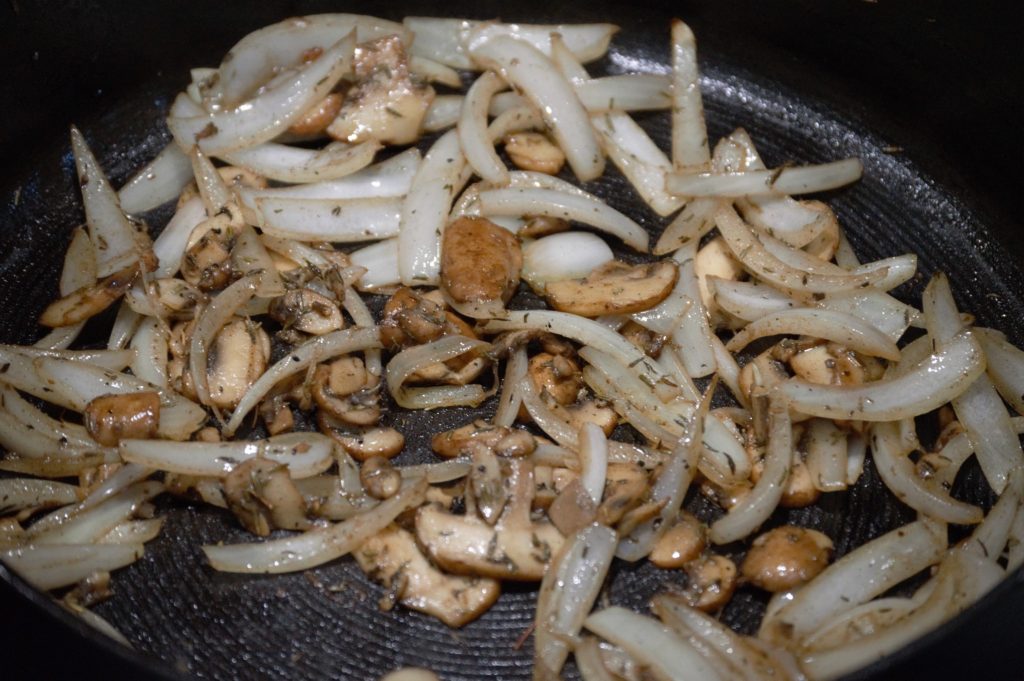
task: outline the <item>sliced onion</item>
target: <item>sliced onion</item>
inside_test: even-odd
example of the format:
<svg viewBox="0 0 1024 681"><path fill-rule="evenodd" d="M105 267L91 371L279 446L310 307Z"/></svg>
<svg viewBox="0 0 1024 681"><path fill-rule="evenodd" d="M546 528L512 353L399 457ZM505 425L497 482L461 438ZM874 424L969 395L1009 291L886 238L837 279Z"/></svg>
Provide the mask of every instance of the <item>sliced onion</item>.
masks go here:
<svg viewBox="0 0 1024 681"><path fill-rule="evenodd" d="M446 130L457 124L464 100L464 95L438 94L433 99L423 119L423 132L434 133Z"/></svg>
<svg viewBox="0 0 1024 681"><path fill-rule="evenodd" d="M227 435L232 435L237 429L246 415L258 404L275 385L284 379L306 370L312 365L347 353L381 347L378 328L356 328L344 329L316 337L299 346L269 368L263 374L249 389L238 403L230 419L222 430Z"/></svg>
<svg viewBox="0 0 1024 681"><path fill-rule="evenodd" d="M723 516L714 522L709 528L709 537L715 544L724 544L748 536L764 523L774 510L782 496L790 473L794 450L788 404L773 392L770 400L768 441L764 458L764 469L754 488Z"/></svg>
<svg viewBox="0 0 1024 681"><path fill-rule="evenodd" d="M258 286L258 276L249 275L238 279L215 297L196 319L189 350L189 370L197 398L200 403L208 406L212 406L208 377L208 351L218 333L255 294Z"/></svg>
<svg viewBox="0 0 1024 681"><path fill-rule="evenodd" d="M303 241L344 243L383 239L398 236L403 201L397 197L381 197L332 200L271 197L256 199L257 208L262 217L260 226L263 231L273 236Z"/></svg>
<svg viewBox="0 0 1024 681"><path fill-rule="evenodd" d="M132 563L144 554L143 544L95 545L53 545L29 545L0 553L0 560L37 589L44 591L74 584L98 571L111 571Z"/></svg>
<svg viewBox="0 0 1024 681"><path fill-rule="evenodd" d="M868 323L853 315L826 309L813 309L801 308L778 312L761 318L749 324L732 338L726 346L731 352L737 352L753 341L767 336L782 335L804 335L836 342L863 354L897 361L900 357L900 351L892 340Z"/></svg>
<svg viewBox="0 0 1024 681"><path fill-rule="evenodd" d="M692 241L698 241L715 226L715 215L720 206L719 200L710 198L699 198L688 202L668 226L664 229L653 250L654 255L663 255L674 251Z"/></svg>
<svg viewBox="0 0 1024 681"><path fill-rule="evenodd" d="M814 384L797 379L792 379L780 385L779 389L789 400L792 408L800 412L824 418L855 419L873 421L892 421L919 415L935 409L964 392L984 371L984 353L969 331L959 335L942 350L930 356L903 375L855 386L830 386Z"/></svg>
<svg viewBox="0 0 1024 681"><path fill-rule="evenodd" d="M627 245L640 252L648 252L648 234L632 220L593 197L584 197L548 189L530 188L490 189L479 193L479 211L485 216L493 215L519 217L526 215L539 215L578 221L592 226L619 238Z"/></svg>
<svg viewBox="0 0 1024 681"><path fill-rule="evenodd" d="M631 184L645 202L659 215L664 216L676 212L685 202L678 197L670 195L665 191L665 176L673 168L664 154L630 115L620 111L610 111L603 114L592 116L591 122L598 135L603 150Z"/></svg>
<svg viewBox="0 0 1024 681"><path fill-rule="evenodd" d="M156 318L146 318L140 324L129 345L134 352L134 358L131 364L132 373L137 377L161 388L168 388L168 359L169 349L167 328Z"/></svg>
<svg viewBox="0 0 1024 681"><path fill-rule="evenodd" d="M584 622L585 627L614 644L620 646L640 663L651 670L659 678L674 681L684 681L688 679L700 679L710 681L723 678L695 648L657 621L617 606L612 606L591 615Z"/></svg>
<svg viewBox="0 0 1024 681"><path fill-rule="evenodd" d="M180 264L186 250L186 246L193 231L206 217L206 213L201 197L195 196L182 204L160 234L153 243L153 251L158 260L158 265L152 276L161 278L174 276L180 268Z"/></svg>
<svg viewBox="0 0 1024 681"><path fill-rule="evenodd" d="M141 504L151 499L164 491L164 485L156 481L146 481L130 486L100 503L76 513L64 522L50 527L40 532L36 526L30 528L31 541L35 544L89 544L97 542L122 522L131 518Z"/></svg>
<svg viewBox="0 0 1024 681"><path fill-rule="evenodd" d="M716 371L715 357L712 347L712 333L709 322L707 311L702 300L696 269L697 241L682 246L673 257L679 264L679 282L680 292L683 298L684 309L678 325L671 335L689 375L695 378L706 376Z"/></svg>
<svg viewBox="0 0 1024 681"><path fill-rule="evenodd" d="M672 98L671 139L673 165L677 171L691 168L704 169L710 160L707 131L700 86L695 37L689 27L682 21L674 19L671 25L671 58L672 70L671 93Z"/></svg>
<svg viewBox="0 0 1024 681"><path fill-rule="evenodd" d="M593 114L617 111L622 112L662 110L669 108L671 101L669 95L670 82L668 78L660 74L643 73L615 75L589 79L585 82L573 83L575 91L586 109Z"/></svg>
<svg viewBox="0 0 1024 681"><path fill-rule="evenodd" d="M156 538L163 526L163 518L152 518L140 520L131 520L122 522L97 541L100 544L133 544L146 543Z"/></svg>
<svg viewBox="0 0 1024 681"><path fill-rule="evenodd" d="M494 425L507 427L512 426L516 419L522 403L522 396L518 389L519 384L527 377L528 359L525 347L521 345L511 350L503 379L499 402L493 420Z"/></svg>
<svg viewBox="0 0 1024 681"><path fill-rule="evenodd" d="M402 283L399 268L399 242L396 238L381 241L350 253L350 259L352 263L366 270L356 285L362 290L372 290L395 285Z"/></svg>
<svg viewBox="0 0 1024 681"><path fill-rule="evenodd" d="M672 194L691 197L707 196L734 197L765 194L782 195L813 193L835 189L856 181L861 178L862 168L861 161L855 157L819 165L743 171L723 174L706 172L667 175L665 188Z"/></svg>
<svg viewBox="0 0 1024 681"><path fill-rule="evenodd" d="M916 521L889 532L855 549L828 567L813 580L805 584L795 595L792 600L763 621L759 635L763 639L783 645L788 641L797 641L817 630L828 621L882 593L940 560L946 547L946 537L926 522Z"/></svg>
<svg viewBox="0 0 1024 681"><path fill-rule="evenodd" d="M1020 414L1024 414L1024 352L1006 341L999 333L990 329L975 328L974 332L981 343L987 357L987 372L999 394Z"/></svg>
<svg viewBox="0 0 1024 681"><path fill-rule="evenodd" d="M806 463L812 482L817 489L824 492L842 491L847 488L848 439L846 434L830 420L816 418L809 421L806 427L805 443L807 456Z"/></svg>
<svg viewBox="0 0 1024 681"><path fill-rule="evenodd" d="M487 130L487 117L490 101L494 94L507 87L502 78L492 71L488 71L478 78L469 89L463 102L458 125L458 134L462 149L468 163L478 175L486 181L498 184L506 184L509 178L507 169L495 150Z"/></svg>
<svg viewBox="0 0 1024 681"><path fill-rule="evenodd" d="M74 485L55 481L26 478L5 478L0 480L0 511L5 515L15 513L27 509L46 508L74 503L79 500L79 488Z"/></svg>
<svg viewBox="0 0 1024 681"><path fill-rule="evenodd" d="M256 145L269 140L283 132L330 92L343 75L351 71L355 35L350 33L323 51L319 58L306 64L291 74L283 74L275 79L275 83L248 101L235 107L199 116L184 117L171 114L166 122L178 144L185 151L197 146L207 154L216 155Z"/></svg>
<svg viewBox="0 0 1024 681"><path fill-rule="evenodd" d="M304 183L333 180L348 176L372 163L376 153L382 146L375 139L353 145L337 142L329 144L321 149L314 150L268 142L260 145L223 154L223 158L232 164L246 168L257 174L273 180L292 183Z"/></svg>
<svg viewBox="0 0 1024 681"><path fill-rule="evenodd" d="M529 43L507 35L488 35L485 29L476 35L470 53L474 60L500 73L508 83L519 90L541 113L555 140L562 149L577 178L583 181L593 180L603 173L604 161L587 113L571 85L560 73L547 56Z"/></svg>
<svg viewBox="0 0 1024 681"><path fill-rule="evenodd" d="M792 309L797 305L796 301L788 295L766 284L728 280L710 275L707 280L713 299L722 309L744 321L751 322L766 316Z"/></svg>
<svg viewBox="0 0 1024 681"><path fill-rule="evenodd" d="M580 481L582 486L596 505L600 504L604 491L608 460L608 442L603 430L595 424L587 422L581 426L578 439L579 445Z"/></svg>
<svg viewBox="0 0 1024 681"><path fill-rule="evenodd" d="M210 158L197 147L193 147L189 153L199 193L205 206L207 215L213 216L227 210L229 204L233 202L234 196L231 190Z"/></svg>
<svg viewBox="0 0 1024 681"><path fill-rule="evenodd" d="M38 430L34 425L14 416L7 408L0 408L0 445L10 453L37 460L46 458L61 459L82 459L91 454L99 454L103 460L116 461L111 448L101 446L95 443L61 440L57 430L52 436L49 431Z"/></svg>
<svg viewBox="0 0 1024 681"><path fill-rule="evenodd" d="M894 342L900 339L909 326L920 323L920 313L915 309L877 288L871 287L863 289L832 294L817 303L820 308L851 314L863 320L886 335Z"/></svg>
<svg viewBox="0 0 1024 681"><path fill-rule="evenodd" d="M59 285L59 292L62 297L70 295L79 289L93 284L97 280L95 252L87 231L81 226L74 230L64 258L64 262ZM70 325L53 329L45 336L33 344L37 347L48 349L65 349L71 345L78 336L85 324L85 321Z"/></svg>
<svg viewBox="0 0 1024 681"><path fill-rule="evenodd" d="M466 163L456 131L449 131L434 143L416 173L403 206L398 240L399 266L402 283L411 286L437 284L439 279L441 237L453 199L467 179L465 169Z"/></svg>
<svg viewBox="0 0 1024 681"><path fill-rule="evenodd" d="M541 583L535 615L536 626L534 630L535 648L534 667L556 675L560 673L570 650L568 641L578 635L587 616L602 588L614 555L617 537L615 531L605 526L595 523L578 531L566 541L551 562Z"/></svg>
<svg viewBox="0 0 1024 681"><path fill-rule="evenodd" d="M158 155L124 184L117 193L122 210L129 213L142 213L153 209L177 197L181 191L193 178L191 163L189 159L176 144L170 143Z"/></svg>
<svg viewBox="0 0 1024 681"><path fill-rule="evenodd" d="M596 268L614 259L613 251L602 238L589 232L569 231L544 236L529 243L523 250L523 259L522 278L536 289L543 289L547 282L569 279L583 278Z"/></svg>
<svg viewBox="0 0 1024 681"><path fill-rule="evenodd" d="M353 551L368 539L383 530L402 512L420 505L424 501L427 485L424 478L405 486L395 495L366 511L349 519L333 525L319 527L298 535L256 543L228 545L205 545L203 550L212 567L220 571L277 574L305 570L334 560Z"/></svg>
<svg viewBox="0 0 1024 681"><path fill-rule="evenodd" d="M399 405L408 408L433 408L445 406L477 406L489 395L479 384L458 386L408 387L403 384L411 376L423 368L458 357L469 352L480 354L490 347L490 343L457 335L451 335L432 342L408 348L395 355L386 367L386 376L388 388L392 396Z"/></svg>

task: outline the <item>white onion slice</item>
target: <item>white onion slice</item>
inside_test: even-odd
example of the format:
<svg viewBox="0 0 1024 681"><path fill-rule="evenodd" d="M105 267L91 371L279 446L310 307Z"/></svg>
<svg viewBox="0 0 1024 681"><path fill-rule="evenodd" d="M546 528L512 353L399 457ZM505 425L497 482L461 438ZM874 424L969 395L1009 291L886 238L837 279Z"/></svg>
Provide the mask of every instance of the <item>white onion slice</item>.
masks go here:
<svg viewBox="0 0 1024 681"><path fill-rule="evenodd" d="M401 284L401 277L399 269L399 241L396 237L372 244L350 253L350 259L353 264L366 270L356 285L362 290L371 290Z"/></svg>
<svg viewBox="0 0 1024 681"><path fill-rule="evenodd" d="M699 198L688 202L668 226L664 229L653 250L654 255L663 255L676 250L687 243L701 238L715 226L714 218L720 204L719 200L710 198Z"/></svg>
<svg viewBox="0 0 1024 681"><path fill-rule="evenodd" d="M303 241L344 243L375 240L398 236L403 201L397 197L382 197L335 200L267 197L256 199L256 204L262 219L260 226L263 231L273 236Z"/></svg>
<svg viewBox="0 0 1024 681"><path fill-rule="evenodd" d="M942 350L932 355L900 377L880 380L856 386L831 386L812 384L795 378L780 385L779 389L790 401L792 408L800 412L824 418L855 419L877 421L897 420L922 414L938 407L964 392L984 372L984 354L971 332L963 332Z"/></svg>
<svg viewBox="0 0 1024 681"><path fill-rule="evenodd" d="M544 236L529 243L523 250L522 278L536 289L543 289L547 282L582 278L598 267L614 259L613 251L602 238L589 232L569 231Z"/></svg>
<svg viewBox="0 0 1024 681"><path fill-rule="evenodd" d="M35 526L30 529L31 541L36 544L87 544L96 543L119 524L131 518L141 504L164 492L164 485L156 481L146 481L130 486L100 503L79 511L65 521L39 532Z"/></svg>
<svg viewBox="0 0 1024 681"><path fill-rule="evenodd" d="M916 521L895 529L855 549L828 567L813 580L804 585L789 602L763 621L758 637L784 645L788 640L798 641L830 620L882 593L940 560L946 547L946 537L926 522Z"/></svg>
<svg viewBox="0 0 1024 681"><path fill-rule="evenodd" d="M492 71L488 71L479 77L470 87L463 102L457 129L461 147L468 163L478 175L486 181L498 184L505 184L509 181L508 171L495 150L487 129L487 118L490 101L494 94L507 86L500 76Z"/></svg>
<svg viewBox="0 0 1024 681"><path fill-rule="evenodd" d="M405 381L419 370L438 362L443 362L469 352L480 353L491 346L487 342L452 334L432 342L404 349L393 357L386 367L386 381L391 395L399 405L408 408L432 408L446 406L476 406L489 395L480 385L417 387L404 386Z"/></svg>
<svg viewBox="0 0 1024 681"><path fill-rule="evenodd" d="M669 79L660 74L644 73L615 75L590 79L584 82L572 83L581 102L588 111L595 114L614 111L625 112L663 110L669 108L671 100L668 93L670 85Z"/></svg>
<svg viewBox="0 0 1024 681"><path fill-rule="evenodd" d="M210 158L197 147L193 147L189 153L197 187L206 209L207 215L214 216L228 209L228 204L233 202L234 196L231 190Z"/></svg>
<svg viewBox="0 0 1024 681"><path fill-rule="evenodd" d="M464 95L444 94L438 94L433 99L423 119L423 128L425 133L436 133L447 129L457 124L461 112L464 99Z"/></svg>
<svg viewBox="0 0 1024 681"><path fill-rule="evenodd" d="M861 178L862 168L861 161L855 157L825 164L723 173L704 172L667 175L665 188L672 194L690 197L708 196L733 197L770 194L781 195L812 193L838 188L856 181Z"/></svg>
<svg viewBox="0 0 1024 681"><path fill-rule="evenodd" d="M493 420L494 425L508 427L513 425L519 412L522 401L522 396L518 388L521 381L527 378L528 360L525 346L520 345L510 352L503 379L499 402Z"/></svg>
<svg viewBox="0 0 1024 681"><path fill-rule="evenodd" d="M136 229L126 217L120 205L116 194L82 135L76 127L71 127L71 144L75 159L89 233L95 252L96 276L101 279L123 270L139 260L139 251L148 243L148 237Z"/></svg>
<svg viewBox="0 0 1024 681"><path fill-rule="evenodd" d="M526 215L540 215L578 221L592 226L619 238L627 245L640 252L648 252L648 233L632 220L594 197L586 197L542 188L508 188L481 191L479 195L479 208L482 215L489 215L520 217Z"/></svg>
<svg viewBox="0 0 1024 681"><path fill-rule="evenodd" d="M465 160L456 131L449 131L434 143L416 173L403 206L398 239L399 267L402 283L410 286L438 284L440 271L440 254L441 238L453 199L467 179L465 171Z"/></svg>
<svg viewBox="0 0 1024 681"><path fill-rule="evenodd" d="M95 252L87 231L79 226L72 233L72 237L65 254L63 267L59 284L59 292L61 296L67 296L81 288L92 285L96 280L96 269ZM34 343L35 347L50 349L66 349L75 341L85 324L85 320L68 326L54 328L45 336Z"/></svg>
<svg viewBox="0 0 1024 681"><path fill-rule="evenodd" d="M79 488L75 485L49 480L41 480L30 478L5 478L0 480L0 511L5 515L18 512L27 509L52 507L75 503L79 500Z"/></svg>
<svg viewBox="0 0 1024 681"><path fill-rule="evenodd" d="M870 287L862 289L831 294L818 302L818 307L839 312L844 312L860 318L889 337L894 342L900 339L909 326L920 323L920 313L912 307L896 299L878 288Z"/></svg>
<svg viewBox="0 0 1024 681"><path fill-rule="evenodd" d="M1024 352L1006 341L1002 335L990 329L975 328L974 332L981 343L987 357L987 370L989 377L1001 396L1020 414L1024 414Z"/></svg>
<svg viewBox="0 0 1024 681"><path fill-rule="evenodd" d="M602 588L614 555L617 537L614 529L595 523L580 530L567 540L550 563L541 583L535 615L536 626L534 630L535 648L534 666L556 675L560 673L570 650L568 641L578 635L587 616Z"/></svg>
<svg viewBox="0 0 1024 681"><path fill-rule="evenodd" d="M146 543L156 538L163 526L163 518L151 518L140 520L130 520L120 523L109 532L98 540L98 544L133 544Z"/></svg>
<svg viewBox="0 0 1024 681"><path fill-rule="evenodd" d="M695 679L710 681L723 678L695 648L657 621L617 606L612 606L591 615L584 622L585 627L612 643L621 647L643 665L648 668L659 678L668 681L684 681Z"/></svg>
<svg viewBox="0 0 1024 681"><path fill-rule="evenodd" d="M132 563L144 554L143 544L88 545L30 545L0 552L0 560L37 589L44 591L74 584L98 571L111 571Z"/></svg>
<svg viewBox="0 0 1024 681"><path fill-rule="evenodd" d="M707 312L701 296L696 267L697 241L692 241L682 246L672 257L679 263L678 285L684 308L678 325L672 333L672 338L678 350L678 354L691 377L698 378L714 373L716 369L715 357L712 346L712 333Z"/></svg>
<svg viewBox="0 0 1024 681"><path fill-rule="evenodd" d="M824 492L840 491L847 488L847 460L848 446L847 435L829 419L810 419L806 427L805 443L807 456L806 463L812 482L817 489Z"/></svg>
<svg viewBox="0 0 1024 681"><path fill-rule="evenodd" d="M162 278L174 276L180 268L181 259L184 255L188 241L195 228L207 217L204 205L199 196L194 196L183 204L175 213L158 237L153 241L153 251L158 260L158 267L153 273L154 278Z"/></svg>
<svg viewBox="0 0 1024 681"><path fill-rule="evenodd" d="M26 458L39 460L46 458L66 460L73 459L83 459L92 454L99 454L105 462L115 462L117 457L112 456L112 448L104 447L97 444L63 441L57 437L38 430L32 425L14 416L6 408L0 408L0 445L10 453Z"/></svg>
<svg viewBox="0 0 1024 681"><path fill-rule="evenodd" d="M333 440L319 433L293 432L258 441L200 442L169 442L157 440L123 440L118 447L123 459L146 467L188 475L224 477L237 465L255 457L266 458L288 466L289 474L294 478L299 479L319 474L328 469L333 463Z"/></svg>
<svg viewBox="0 0 1024 681"><path fill-rule="evenodd" d="M672 134L671 143L673 167L677 170L692 168L704 169L709 162L710 156L700 84L696 50L696 40L690 28L682 21L674 19L671 25L671 54L672 76L671 87L672 105L671 130Z"/></svg>
<svg viewBox="0 0 1024 681"><path fill-rule="evenodd" d="M582 181L594 180L603 173L604 161L587 113L571 85L561 74L547 56L529 43L506 35L488 36L484 30L474 38L475 42L470 52L474 60L500 73L509 84L519 89L523 94L541 113L555 140L562 149L577 178Z"/></svg>
<svg viewBox="0 0 1024 681"><path fill-rule="evenodd" d="M592 116L591 122L598 135L603 150L627 179L645 202L659 215L666 216L678 210L684 202L681 198L668 194L665 190L665 176L673 168L664 154L629 114L618 111L610 111L603 114Z"/></svg>
<svg viewBox="0 0 1024 681"><path fill-rule="evenodd" d="M584 489L596 505L600 504L604 491L608 460L608 442L603 430L595 424L587 422L581 427L578 438L579 446L580 481Z"/></svg>
<svg viewBox="0 0 1024 681"><path fill-rule="evenodd" d="M744 321L752 322L765 316L792 309L798 304L792 297L766 284L761 284L745 281L734 281L710 276L706 279L713 299L723 310Z"/></svg>
<svg viewBox="0 0 1024 681"><path fill-rule="evenodd" d="M425 478L404 487L395 495L368 510L340 523L316 528L298 535L256 543L228 545L205 545L203 550L212 567L220 571L277 574L304 570L329 562L353 551L368 539L386 528L400 514L423 503L427 486Z"/></svg>
<svg viewBox="0 0 1024 681"><path fill-rule="evenodd" d="M232 108L199 116L183 117L174 115L168 116L167 123L177 143L185 151L197 146L207 154L216 155L256 145L268 141L285 130L328 94L342 76L351 71L355 36L352 32L329 47L316 59L284 77L278 76L279 81L250 100Z"/></svg>
<svg viewBox="0 0 1024 681"><path fill-rule="evenodd" d="M754 488L723 516L714 522L709 528L709 537L715 544L724 544L746 537L763 524L774 510L782 496L790 473L794 450L788 404L774 392L769 404L769 434L764 459L764 469Z"/></svg>
<svg viewBox="0 0 1024 681"><path fill-rule="evenodd" d="M240 149L220 155L227 161L234 165L243 167L269 179L291 183L306 183L333 180L348 176L372 163L375 154L383 146L374 139L353 145L336 142L315 150L269 142L245 149Z"/></svg>
<svg viewBox="0 0 1024 681"><path fill-rule="evenodd" d="M128 213L142 213L155 208L177 197L181 191L193 178L190 160L175 143L170 143L157 156L140 170L119 189L118 196L122 209Z"/></svg>
<svg viewBox="0 0 1024 681"><path fill-rule="evenodd" d="M237 405L230 419L222 430L227 435L232 435L238 428L244 418L275 385L282 380L305 370L312 365L347 353L380 347L380 340L377 328L356 328L344 329L313 338L292 351L265 371L262 376L253 383Z"/></svg>
<svg viewBox="0 0 1024 681"><path fill-rule="evenodd" d="M243 306L256 294L258 283L258 276L249 275L238 279L215 297L196 319L189 350L189 370L197 398L200 403L208 406L212 405L209 389L207 356L210 347L219 332L237 312Z"/></svg>
<svg viewBox="0 0 1024 681"><path fill-rule="evenodd" d="M137 377L161 388L168 388L168 374L167 370L169 351L167 328L157 319L150 317L143 319L130 343L130 347L134 352L134 358L131 364L132 373Z"/></svg>
<svg viewBox="0 0 1024 681"><path fill-rule="evenodd" d="M111 350L118 350L126 347L141 321L141 315L136 312L129 303L133 296L130 289L129 296L121 301L107 341L107 347Z"/></svg>
<svg viewBox="0 0 1024 681"><path fill-rule="evenodd" d="M868 355L896 361L901 357L897 345L884 334L863 320L850 314L824 309L799 308L774 313L761 318L747 325L725 345L732 352L737 352L755 340L768 336L781 335L806 335L839 343L853 350Z"/></svg>

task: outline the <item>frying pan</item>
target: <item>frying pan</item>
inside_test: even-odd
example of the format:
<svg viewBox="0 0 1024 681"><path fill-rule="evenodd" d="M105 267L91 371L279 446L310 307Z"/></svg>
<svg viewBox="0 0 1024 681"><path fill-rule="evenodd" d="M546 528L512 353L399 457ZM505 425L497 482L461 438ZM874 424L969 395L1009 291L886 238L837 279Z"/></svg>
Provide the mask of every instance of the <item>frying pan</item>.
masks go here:
<svg viewBox="0 0 1024 681"><path fill-rule="evenodd" d="M32 321L53 295L69 230L82 219L65 132L70 121L81 126L116 185L156 152L168 138L160 120L191 66L212 65L246 32L291 15L345 10L396 18L409 14L465 16L525 21L611 21L622 26L613 56L597 65L597 71L615 72L666 61L668 17L682 16L698 35L712 138L746 126L770 163L823 161L854 154L865 160L865 178L857 187L829 196L862 259L914 250L920 254L922 276L899 292L915 299L927 275L940 268L950 273L961 306L976 313L981 324L1000 327L1017 345L1024 341L1024 253L1016 211L1024 150L1017 132L1022 100L1020 14L960 3L786 2L619 2L572 7L520 0L501 3L450 1L436 8L409 2L324 3L318 2L204 3L54 2L11 0L0 8L0 31L7 73L0 88L0 307L0 341L31 342L39 332ZM429 665L447 679L529 679L530 642L518 651L513 645L531 621L535 592L513 586L483 619L455 633L416 612L376 612L380 591L345 559L304 574L267 577L217 574L204 565L197 546L208 541L242 541L246 535L223 513L165 502L166 527L143 560L113 576L114 598L96 609L132 640L134 652L117 646L70 617L9 572L0 568L1 677L63 677L102 668L105 678L371 678L400 665ZM850 678L1007 677L1023 668L1024 574L1018 571L953 622ZM828 495L815 508L784 512L775 521L818 527L834 538L839 553L909 519L911 513L889 498L869 466L861 483L848 493ZM638 607L674 576L646 567L617 567L608 593L613 602ZM409 419L409 461L425 456L428 433L468 421L475 412L460 409ZM765 599L744 588L722 615L725 621L748 633L755 628ZM614 175L593 187L615 206L637 215L638 206ZM976 471L966 471L956 492L969 501L992 501ZM645 119L649 131L664 143L666 130ZM688 503L697 513L708 513L698 498Z"/></svg>

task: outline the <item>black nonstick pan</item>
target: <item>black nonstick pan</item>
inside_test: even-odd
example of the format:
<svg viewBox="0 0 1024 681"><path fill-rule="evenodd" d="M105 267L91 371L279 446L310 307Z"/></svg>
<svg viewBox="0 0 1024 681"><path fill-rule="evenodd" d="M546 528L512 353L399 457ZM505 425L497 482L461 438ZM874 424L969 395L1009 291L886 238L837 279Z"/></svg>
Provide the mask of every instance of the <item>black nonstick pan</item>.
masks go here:
<svg viewBox="0 0 1024 681"><path fill-rule="evenodd" d="M31 342L41 333L33 321L54 292L69 231L82 219L67 141L67 124L80 126L116 185L157 152L168 138L161 120L174 94L186 84L188 67L214 65L235 41L254 28L297 14L344 10L401 19L406 14L463 16L537 22L610 21L622 26L611 53L595 70L614 73L666 64L669 17L686 19L698 37L710 131L714 139L741 125L748 129L770 163L823 161L855 154L865 163L865 178L856 187L828 196L860 257L871 259L912 250L919 254L922 276L898 292L916 301L927 275L941 268L950 274L960 304L986 325L1001 328L1018 345L1024 342L1024 254L1018 209L1024 151L1019 133L1022 104L1021 12L997 4L774 1L597 3L575 6L515 0L506 3L318 2L52 2L12 0L0 7L0 54L4 55L0 95L0 342ZM166 529L137 564L114 574L114 597L96 609L131 640L135 651L125 650L78 622L0 567L0 678L168 678L369 679L402 665L430 666L445 679L529 679L532 641L515 646L533 618L534 589L511 587L484 618L456 632L418 613L377 611L381 591L344 558L306 574L265 577L220 574L206 566L198 546L211 541L241 541L246 535L227 514L165 501ZM851 678L1020 678L1024 665L1024 576L1019 571L953 622ZM849 493L830 495L813 508L782 513L777 520L821 528L844 551L911 518L911 513L888 495L871 469ZM681 578L647 567L616 567L609 594L611 601L639 608L664 585ZM429 433L471 420L470 410L405 417L410 462L427 456ZM723 620L748 634L756 629L765 599L743 588L723 614ZM621 211L648 216L614 175L593 188ZM961 480L957 492L970 501L991 503L977 471ZM652 117L642 123L664 144L668 131ZM664 223L646 219L653 231Z"/></svg>

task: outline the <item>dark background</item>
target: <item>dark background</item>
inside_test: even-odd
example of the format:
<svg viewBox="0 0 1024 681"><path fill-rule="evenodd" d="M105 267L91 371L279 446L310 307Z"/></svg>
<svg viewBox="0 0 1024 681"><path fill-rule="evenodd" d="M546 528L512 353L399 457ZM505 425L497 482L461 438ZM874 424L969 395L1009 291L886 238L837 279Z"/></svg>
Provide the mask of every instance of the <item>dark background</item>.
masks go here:
<svg viewBox="0 0 1024 681"><path fill-rule="evenodd" d="M845 117L863 121L977 213L993 233L997 247L1024 261L1019 212L1024 146L1020 130L1022 115L1024 12L1013 3L905 2L743 0L731 2L635 2L606 5L595 3L571 9L575 21L614 19L635 26L663 25L667 16L678 15L694 27L703 59L736 64L833 106ZM544 21L571 11L548 2L446 2L443 9L408 3L324 3L219 1L210 3L144 2L52 2L9 0L0 5L0 50L3 72L0 89L0 187L7 187L25 172L23 160L66 134L68 124L106 110L145 83L166 83L168 94L184 86L187 66L216 65L221 55L244 33L290 15L323 11L352 11L396 18L406 14L461 14L478 18ZM884 673L880 678L1021 678L1024 661L1024 585L1005 586L979 610L975 610ZM0 585L0 637L5 678L63 678L99 670L105 678L140 678L132 658L78 637L83 628L60 622L29 603L26 588Z"/></svg>

